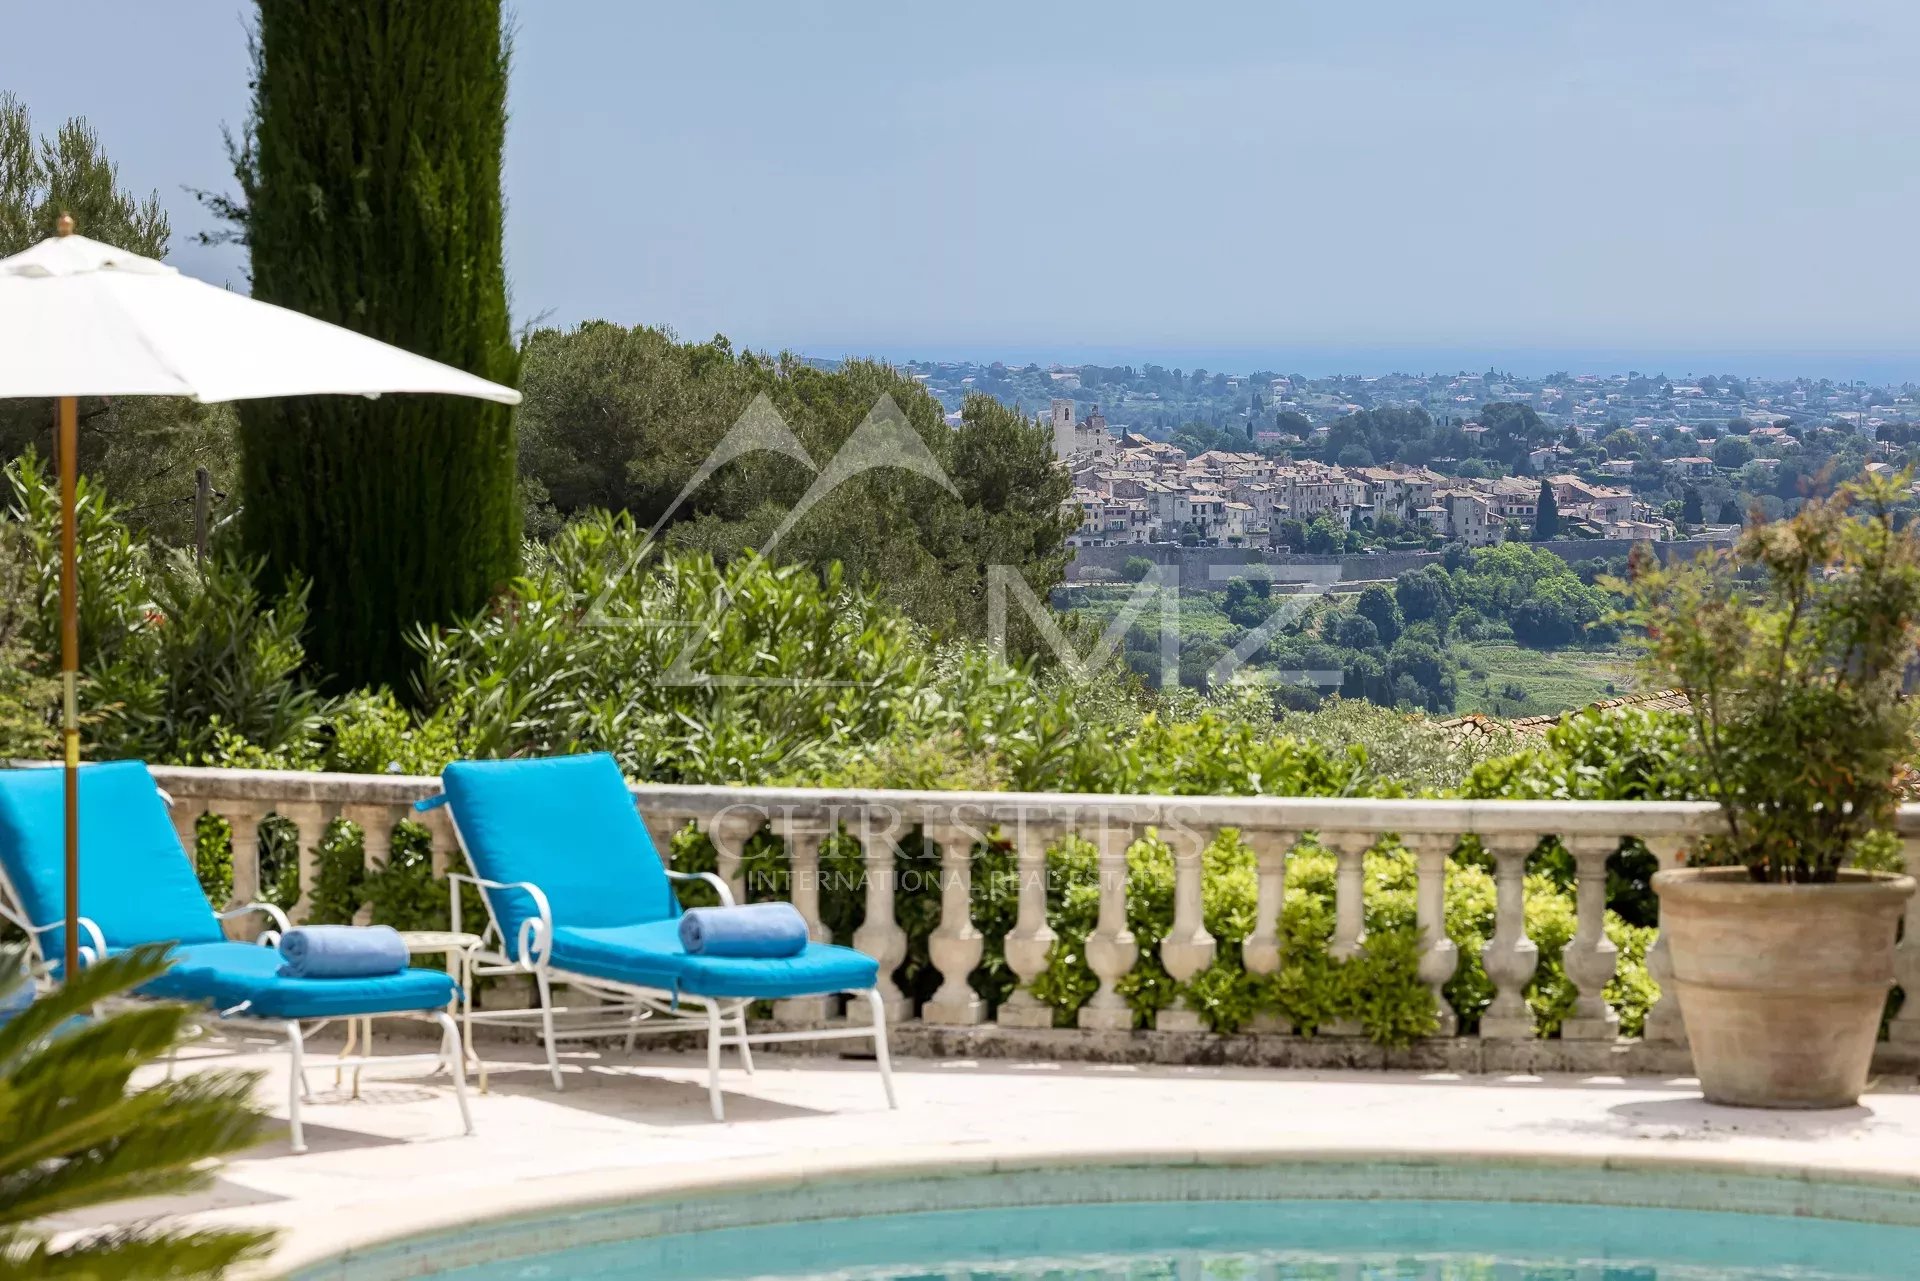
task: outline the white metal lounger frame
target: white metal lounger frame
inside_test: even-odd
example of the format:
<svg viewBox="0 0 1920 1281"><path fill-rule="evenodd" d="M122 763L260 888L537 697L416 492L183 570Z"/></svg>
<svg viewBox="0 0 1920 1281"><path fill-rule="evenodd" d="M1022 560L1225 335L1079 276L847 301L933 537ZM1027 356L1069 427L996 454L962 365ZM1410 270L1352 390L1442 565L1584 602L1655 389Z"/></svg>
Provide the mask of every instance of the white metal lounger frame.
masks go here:
<svg viewBox="0 0 1920 1281"><path fill-rule="evenodd" d="M221 1023L242 1031L284 1036L290 1059L289 1102L289 1134L291 1151L296 1155L307 1152L301 1114L301 1103L312 1098L306 1079L305 1040L336 1020L332 1017L315 1020L271 1019L248 1015L246 1002L214 1013ZM328 1066L358 1069L429 1063L447 1068L451 1075L464 1133L471 1136L473 1128L465 1080L465 1057L459 1029L447 1009L431 1011L399 1011L351 1018L417 1018L438 1024L442 1032L439 1050L431 1054L346 1057L326 1060ZM22 929L28 935L38 975L51 972L42 944L44 934L61 927L60 921L39 926L29 922L21 905L24 901L0 866L0 917ZM263 947L276 945L280 934L292 927L283 911L272 903L254 902L215 914L223 922L257 912L269 917L276 929L264 931L258 940ZM81 915L80 929L90 942L78 948L83 966L91 964L107 952L98 924ZM250 1053L246 1048L195 1056L195 1061L230 1058ZM167 1073L171 1076L177 1059L170 1054Z"/></svg>
<svg viewBox="0 0 1920 1281"><path fill-rule="evenodd" d="M640 1034L687 1032L689 1023L704 1023L707 1031L708 1096L713 1119L725 1120L719 1070L723 1046L737 1047L745 1073L753 1074L751 1045L843 1039L871 1039L888 1106L897 1108L888 1047L885 1007L875 988L844 989L846 995L867 1002L871 1024L789 1031L748 1033L745 1013L756 998L711 998L607 980L554 966L550 955L554 923L548 898L535 882L501 883L480 876L451 804L435 796L446 809L471 874L450 872L451 930L462 933L461 884L472 884L480 891L489 919L480 947L470 955L469 976L531 975L538 997L538 1006L482 1011L468 1001L461 1015L472 1023L539 1029L554 1089L564 1089L557 1051L557 1041L625 1037L629 1052ZM520 891L531 897L539 915L524 920L511 956L490 891ZM672 882L702 880L713 886L724 905L734 905L730 887L713 872L683 873L664 867ZM554 984L598 998L598 1003L578 1009L553 1004ZM556 1023L556 1016L576 1016L578 1023Z"/></svg>

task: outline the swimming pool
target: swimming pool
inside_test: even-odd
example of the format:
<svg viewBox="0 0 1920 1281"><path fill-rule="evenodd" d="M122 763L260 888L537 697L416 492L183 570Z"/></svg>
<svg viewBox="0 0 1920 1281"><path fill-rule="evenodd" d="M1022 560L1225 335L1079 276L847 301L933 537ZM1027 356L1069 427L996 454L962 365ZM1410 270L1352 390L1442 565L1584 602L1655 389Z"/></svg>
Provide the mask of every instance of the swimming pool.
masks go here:
<svg viewBox="0 0 1920 1281"><path fill-rule="evenodd" d="M499 1223L378 1247L297 1274L297 1281L390 1281L428 1276L454 1281L827 1281L1175 1278L1184 1281L1567 1281L1902 1281L1920 1275L1920 1192L1898 1186L1848 1185L1743 1173L1433 1161L1308 1161L1268 1164L1201 1166L1097 1166L830 1180L693 1198L602 1207ZM1750 1206L1765 1213L1732 1213L1714 1205Z"/></svg>

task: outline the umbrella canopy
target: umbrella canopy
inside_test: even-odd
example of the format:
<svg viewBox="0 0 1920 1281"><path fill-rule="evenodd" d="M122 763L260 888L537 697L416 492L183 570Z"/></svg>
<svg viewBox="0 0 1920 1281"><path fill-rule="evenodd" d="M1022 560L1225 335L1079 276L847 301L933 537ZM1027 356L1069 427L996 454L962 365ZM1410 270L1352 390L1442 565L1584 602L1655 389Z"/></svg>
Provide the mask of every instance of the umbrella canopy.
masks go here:
<svg viewBox="0 0 1920 1281"><path fill-rule="evenodd" d="M75 529L77 396L181 395L204 402L315 394L445 393L516 405L519 392L342 328L184 276L170 266L72 233L72 219L62 214L59 235L0 262L0 397L56 398L62 520L61 604L66 867L65 976L78 969L78 646Z"/></svg>
<svg viewBox="0 0 1920 1281"><path fill-rule="evenodd" d="M75 234L48 239L0 263L0 397L155 395L182 396L205 402L311 394L446 393L515 405L520 393L337 326L194 279L162 263Z"/></svg>

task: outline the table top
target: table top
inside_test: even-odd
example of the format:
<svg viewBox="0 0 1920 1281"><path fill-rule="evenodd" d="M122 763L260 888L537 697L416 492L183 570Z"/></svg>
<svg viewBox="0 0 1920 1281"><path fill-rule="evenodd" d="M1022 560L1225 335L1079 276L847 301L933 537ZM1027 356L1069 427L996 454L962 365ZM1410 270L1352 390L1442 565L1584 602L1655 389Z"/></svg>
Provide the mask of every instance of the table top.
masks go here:
<svg viewBox="0 0 1920 1281"><path fill-rule="evenodd" d="M480 936L472 933L448 931L400 931L400 936L410 952L425 952L455 950L466 950L478 947L482 941Z"/></svg>

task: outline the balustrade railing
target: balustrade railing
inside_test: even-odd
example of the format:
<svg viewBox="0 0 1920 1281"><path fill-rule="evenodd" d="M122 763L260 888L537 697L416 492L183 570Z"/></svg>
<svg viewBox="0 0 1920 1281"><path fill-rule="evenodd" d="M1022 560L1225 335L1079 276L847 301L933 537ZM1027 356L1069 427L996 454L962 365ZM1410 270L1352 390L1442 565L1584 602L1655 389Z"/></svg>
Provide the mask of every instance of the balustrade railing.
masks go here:
<svg viewBox="0 0 1920 1281"><path fill-rule="evenodd" d="M1534 1041L1537 1029L1526 996L1541 954L1527 930L1528 860L1550 839L1565 847L1573 865L1574 930L1561 953L1561 967L1578 994L1558 1033L1564 1043L1615 1043L1620 1025L1605 996L1618 960L1606 929L1609 858L1628 841L1640 841L1662 867L1675 866L1714 814L1702 803L1199 797L710 787L643 784L633 794L659 850L710 844L713 870L743 899L783 889L820 940L831 937L823 912L823 848L853 849L858 884L834 887L864 909L848 941L881 960L881 993L891 1019L932 1028L1034 1030L1055 1026L1055 1007L1036 989L1051 962L1057 937L1049 915L1049 848L1071 835L1090 845L1098 905L1080 951L1096 985L1072 1017L1081 1030L1115 1033L1136 1026L1124 987L1143 955L1129 924L1128 850L1149 834L1167 843L1173 860L1172 922L1156 945L1159 967L1181 986L1215 961L1223 945L1207 931L1204 856L1209 845L1230 828L1253 854L1256 904L1251 932L1239 943L1241 963L1252 976L1275 976L1290 960L1279 926L1295 851L1309 840L1334 858L1332 924L1327 956L1352 959L1366 947L1366 853L1390 841L1413 857L1419 982L1431 993L1436 1037L1457 1037L1460 1020L1446 992L1462 960L1445 927L1450 856L1470 837L1490 872L1494 898L1491 936L1479 958L1493 993L1473 1032L1481 1043ZM401 822L423 822L438 874L460 857L443 810L417 816L411 802L438 789L432 778L162 767L154 775L175 800L174 820L190 850L201 814L213 813L231 825L234 899L245 902L271 890L261 866L262 826L290 826L300 894L291 912L298 920L313 900L320 868L315 852L337 819L359 827L368 872L387 863ZM977 847L991 840L1007 854L1011 922L995 928L1011 988L991 1006L975 978L989 942L976 915ZM937 881L926 897L938 918L926 936L926 962L936 973L916 1005L892 978L910 945L896 910L907 869ZM1661 998L1646 1017L1644 1041L1678 1049L1685 1039L1673 1000ZM1920 897L1908 914L1898 965L1901 983L1920 992ZM1153 1016L1157 1031L1199 1033L1207 1023L1185 994ZM1889 1027L1891 1042L1920 1050L1920 1000L1906 1002ZM823 999L779 1002L772 1017L806 1024L836 1017ZM1900 814L1900 834L1910 858L1920 850L1920 805ZM784 847L784 879L756 878L772 841ZM1269 1009L1256 1015L1246 1030L1275 1036L1293 1030ZM1656 939L1645 962L1656 983L1669 977L1665 941ZM1354 1035L1360 1027L1345 1019L1320 1025L1320 1036Z"/></svg>

